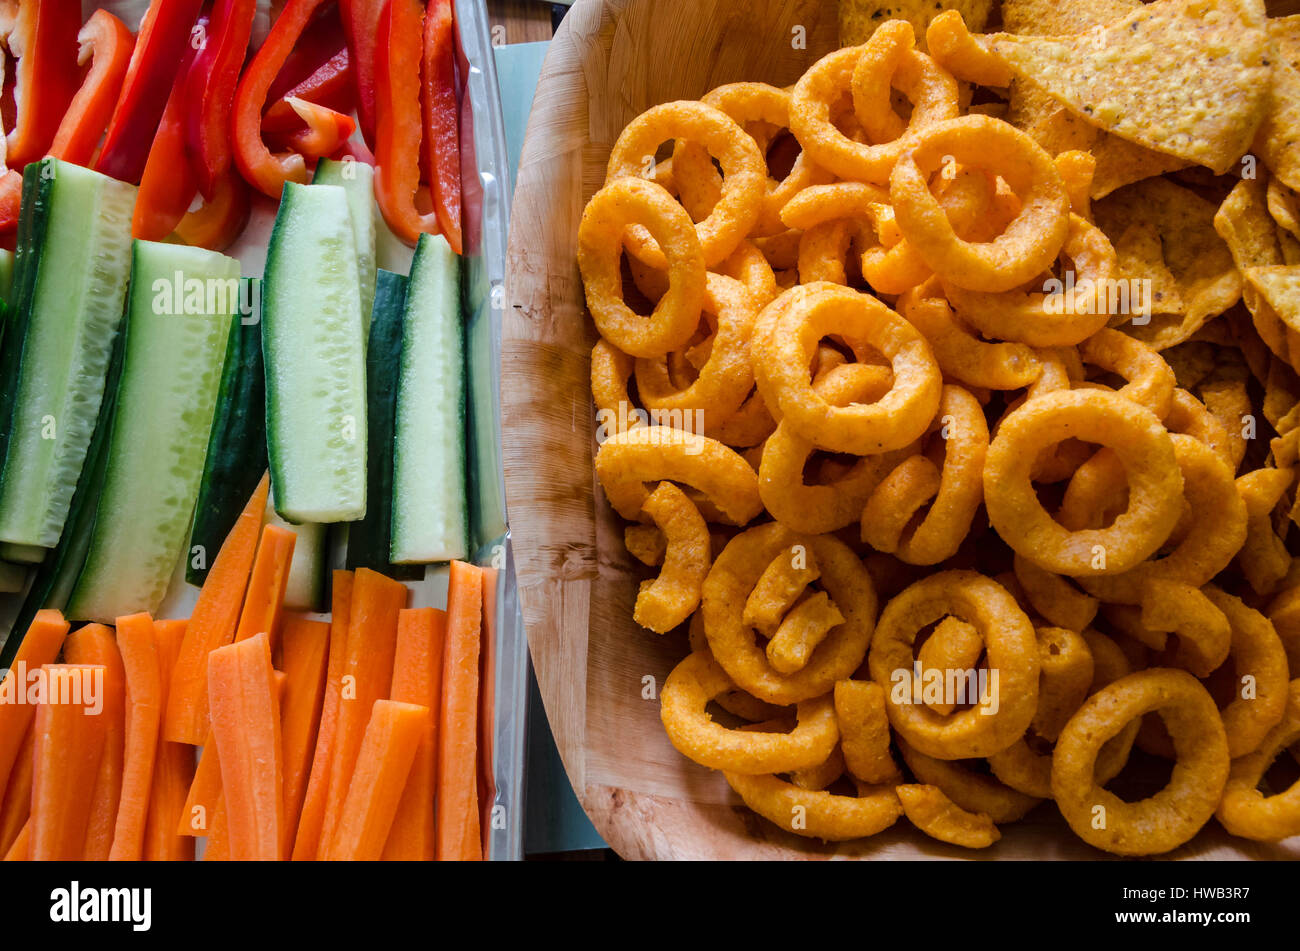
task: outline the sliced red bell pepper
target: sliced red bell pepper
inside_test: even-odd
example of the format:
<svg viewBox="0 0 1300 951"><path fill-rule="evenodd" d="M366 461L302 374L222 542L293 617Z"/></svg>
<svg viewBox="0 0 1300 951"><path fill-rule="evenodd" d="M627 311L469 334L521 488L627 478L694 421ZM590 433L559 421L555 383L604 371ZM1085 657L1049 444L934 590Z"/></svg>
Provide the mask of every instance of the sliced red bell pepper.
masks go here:
<svg viewBox="0 0 1300 951"><path fill-rule="evenodd" d="M362 134L369 146L375 147L378 120L380 29L380 20L390 0L340 0L340 13L351 57L357 92L357 108Z"/></svg>
<svg viewBox="0 0 1300 951"><path fill-rule="evenodd" d="M326 0L312 14L268 91L268 102L276 102L283 98L341 52L348 49L336 0Z"/></svg>
<svg viewBox="0 0 1300 951"><path fill-rule="evenodd" d="M323 106L290 96L286 101L307 127L302 130L296 130L285 137L285 144L308 160L315 160L335 153L356 129L356 124L352 117Z"/></svg>
<svg viewBox="0 0 1300 951"><path fill-rule="evenodd" d="M119 100L110 121L96 169L115 178L132 183L140 182L161 119L183 59L202 45L206 34L197 31L196 24L203 0L152 0L141 24Z"/></svg>
<svg viewBox="0 0 1300 951"><path fill-rule="evenodd" d="M302 130L304 121L287 101L291 97L304 100L347 115L356 109L355 85L348 51L345 46L309 76L288 90L280 98L275 98L275 89L271 91L272 105L264 112L262 127L265 133L287 133Z"/></svg>
<svg viewBox="0 0 1300 951"><path fill-rule="evenodd" d="M77 36L79 44L78 63L83 66L90 61L90 68L61 122L49 151L50 155L77 165L88 165L105 131L121 90L134 46L134 37L121 20L105 10L99 8L91 16Z"/></svg>
<svg viewBox="0 0 1300 951"><path fill-rule="evenodd" d="M184 55L148 153L134 210L132 234L134 238L157 241L169 236L187 212L198 190L197 177L186 151L186 85L199 51L191 46ZM206 27L206 17L199 19L199 25Z"/></svg>
<svg viewBox="0 0 1300 951"><path fill-rule="evenodd" d="M212 11L210 33L186 81L187 141L193 160L200 190L206 200L212 200L219 181L232 164L231 131L231 114L240 72L248 52L257 0L216 0Z"/></svg>
<svg viewBox="0 0 1300 951"><path fill-rule="evenodd" d="M77 35L81 19L81 0L19 0L3 42L17 61L14 87L15 123L7 138L7 166L19 171L28 163L44 156L53 140L65 113L77 92L80 76L77 64Z"/></svg>
<svg viewBox="0 0 1300 951"><path fill-rule="evenodd" d="M442 233L457 255L463 251L461 208L459 114L455 81L454 20L452 0L430 0L425 23L423 80L424 146L433 205Z"/></svg>
<svg viewBox="0 0 1300 951"><path fill-rule="evenodd" d="M16 233L19 218L23 178L21 174L12 170L1 170L0 175L0 235L12 235Z"/></svg>
<svg viewBox="0 0 1300 951"><path fill-rule="evenodd" d="M241 173L249 183L277 201L287 180L305 184L308 180L305 159L296 153L273 155L262 138L261 119L270 88L313 14L325 0L289 0L274 24L267 38L244 73L236 92L233 123L235 161Z"/></svg>
<svg viewBox="0 0 1300 951"><path fill-rule="evenodd" d="M247 224L251 207L249 186L232 167L217 181L213 198L198 209L188 212L175 227L175 235L188 245L221 252L231 245Z"/></svg>
<svg viewBox="0 0 1300 951"><path fill-rule="evenodd" d="M424 10L420 0L391 0L380 20L377 52L376 153L375 194L381 211L389 227L401 240L413 246L421 233L439 233L439 225L435 212L421 213L415 204L420 182L421 117L420 88Z"/></svg>
<svg viewBox="0 0 1300 951"><path fill-rule="evenodd" d="M373 168L376 164L376 159L364 142L359 141L355 138L349 138L338 150L329 157L334 160L341 161L349 158L367 164Z"/></svg>

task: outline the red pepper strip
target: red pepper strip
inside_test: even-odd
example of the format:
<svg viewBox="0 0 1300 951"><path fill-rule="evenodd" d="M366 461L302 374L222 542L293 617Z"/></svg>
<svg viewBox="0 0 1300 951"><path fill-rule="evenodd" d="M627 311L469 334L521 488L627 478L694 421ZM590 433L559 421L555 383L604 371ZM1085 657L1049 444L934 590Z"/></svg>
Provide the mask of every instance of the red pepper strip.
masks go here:
<svg viewBox="0 0 1300 951"><path fill-rule="evenodd" d="M186 82L187 120L187 140L201 192L206 200L213 200L217 183L232 166L231 113L240 71L247 55L256 8L256 0L217 0L212 12L211 33L199 54Z"/></svg>
<svg viewBox="0 0 1300 951"><path fill-rule="evenodd" d="M10 235L16 233L19 218L22 187L22 176L19 172L11 170L0 171L0 234L6 234Z"/></svg>
<svg viewBox="0 0 1300 951"><path fill-rule="evenodd" d="M199 51L191 47L185 54L169 95L148 155L135 205L132 232L133 238L159 241L170 235L187 212L198 190L197 177L186 150L186 82ZM205 16L198 21L200 26L206 26Z"/></svg>
<svg viewBox="0 0 1300 951"><path fill-rule="evenodd" d="M291 97L304 100L348 115L356 109L355 89L348 50L343 48L308 77L286 92L284 96L276 99L264 114L262 128L265 133L279 132L284 133L298 131L303 128L303 121L286 100Z"/></svg>
<svg viewBox="0 0 1300 951"><path fill-rule="evenodd" d="M368 145L375 147L378 124L379 75L381 68L379 62L381 44L379 34L381 17L387 8L389 0L340 0L340 13L353 65L358 98L357 108L362 134Z"/></svg>
<svg viewBox="0 0 1300 951"><path fill-rule="evenodd" d="M92 65L62 120L49 151L50 155L77 165L88 165L104 133L119 95L126 74L134 44L134 36L119 19L103 9L96 9L77 36L80 45L78 61L83 67L88 60Z"/></svg>
<svg viewBox="0 0 1300 951"><path fill-rule="evenodd" d="M454 26L452 0L430 0L425 26L424 71L424 146L434 208L442 233L456 254L462 254L461 191L460 178L459 117L455 79Z"/></svg>
<svg viewBox="0 0 1300 951"><path fill-rule="evenodd" d="M348 48L341 24L337 1L327 0L313 14L295 43L292 50L268 91L268 102L275 102L283 98L341 52Z"/></svg>
<svg viewBox="0 0 1300 951"><path fill-rule="evenodd" d="M249 187L240 175L231 168L217 181L213 198L198 209L187 213L176 226L174 234L188 245L222 252L232 244L247 224L251 207Z"/></svg>
<svg viewBox="0 0 1300 951"><path fill-rule="evenodd" d="M306 130L292 132L286 139L291 148L310 161L335 153L355 130L356 124L352 117L314 103L291 97L287 101L306 125Z"/></svg>
<svg viewBox="0 0 1300 951"><path fill-rule="evenodd" d="M424 11L420 0L392 0L380 21L378 49L376 153L375 194L381 211L393 234L414 247L420 233L439 233L438 219L435 213L421 214L414 203L419 189L421 136L420 79Z"/></svg>
<svg viewBox="0 0 1300 951"><path fill-rule="evenodd" d="M247 181L271 198L278 200L286 180L304 184L309 180L303 156L295 153L272 155L262 138L261 126L262 112L271 86L313 13L324 0L289 0L264 43L244 73L236 93L233 131L236 163Z"/></svg>
<svg viewBox="0 0 1300 951"><path fill-rule="evenodd" d="M141 24L124 84L95 167L99 171L126 182L139 183L156 133L183 59L203 44L207 32L199 32L196 23L203 0L152 0Z"/></svg>
<svg viewBox="0 0 1300 951"><path fill-rule="evenodd" d="M17 12L6 40L9 50L17 59L14 91L16 107L14 127L7 136L7 159L9 167L19 171L28 163L43 157L53 141L62 119L77 92L80 74L77 64L77 34L81 18L80 0L19 0Z"/></svg>

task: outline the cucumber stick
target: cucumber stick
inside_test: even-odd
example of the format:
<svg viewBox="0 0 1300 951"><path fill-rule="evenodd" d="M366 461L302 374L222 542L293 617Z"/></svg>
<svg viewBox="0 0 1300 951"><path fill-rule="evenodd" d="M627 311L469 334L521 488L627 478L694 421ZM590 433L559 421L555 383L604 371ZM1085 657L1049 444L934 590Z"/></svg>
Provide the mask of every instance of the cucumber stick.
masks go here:
<svg viewBox="0 0 1300 951"><path fill-rule="evenodd" d="M346 565L348 569L368 568L398 580L414 580L424 577L424 565L393 565L390 559L392 497L393 443L397 390L402 348L402 320L408 282L407 277L381 269L377 274L376 290L367 350L367 376L369 411L368 483L371 488L365 519L348 525Z"/></svg>
<svg viewBox="0 0 1300 951"><path fill-rule="evenodd" d="M329 526L318 523L292 524L279 517L274 508L274 499L272 495L268 500L264 523L277 525L295 533L296 539L285 588L284 605L287 609L316 612L327 609L324 602L326 566L328 556Z"/></svg>
<svg viewBox="0 0 1300 951"><path fill-rule="evenodd" d="M70 618L105 622L139 611L155 612L162 601L185 543L199 489L230 330L239 308L239 263L232 258L200 248L136 241L134 251L122 376L110 434L105 474L86 560L66 609Z"/></svg>
<svg viewBox="0 0 1300 951"><path fill-rule="evenodd" d="M40 242L24 249L17 264L15 304L19 310L12 329L22 331L20 366L3 416L8 436L0 479L0 541L47 547L57 544L102 403L109 359L120 324L130 264L130 233L136 189L95 172L51 158L29 166L26 175L34 175L49 200L34 203L33 213L46 219L20 228L20 237ZM7 341L6 350L20 346L17 338Z"/></svg>
<svg viewBox="0 0 1300 951"><path fill-rule="evenodd" d="M0 543L0 559L21 564L40 564L48 554L49 549L39 546L20 545L11 543Z"/></svg>
<svg viewBox="0 0 1300 951"><path fill-rule="evenodd" d="M356 256L362 309L363 333L368 336L376 288L377 266L377 231L374 192L374 170L370 165L350 159L342 160L320 159L312 183L340 186L347 194L356 244Z"/></svg>
<svg viewBox="0 0 1300 951"><path fill-rule="evenodd" d="M292 523L353 521L366 515L366 378L355 239L347 195L341 187L286 183L269 246L263 289L263 353L266 364L267 436L272 482L278 514Z"/></svg>
<svg viewBox="0 0 1300 951"><path fill-rule="evenodd" d="M460 304L460 259L441 236L421 235L413 262L403 316L403 338L396 407L390 556L394 563L432 563L464 558L468 551L468 510L466 484L466 443L465 330Z"/></svg>
<svg viewBox="0 0 1300 951"><path fill-rule="evenodd" d="M201 587L225 540L267 468L265 421L265 382L261 337L260 314L253 314L247 322L243 319L234 322L231 327L216 409L211 429L202 479L191 531L186 570L186 581Z"/></svg>
<svg viewBox="0 0 1300 951"><path fill-rule="evenodd" d="M6 562L0 562L0 594L13 594L21 592L26 581L27 567Z"/></svg>

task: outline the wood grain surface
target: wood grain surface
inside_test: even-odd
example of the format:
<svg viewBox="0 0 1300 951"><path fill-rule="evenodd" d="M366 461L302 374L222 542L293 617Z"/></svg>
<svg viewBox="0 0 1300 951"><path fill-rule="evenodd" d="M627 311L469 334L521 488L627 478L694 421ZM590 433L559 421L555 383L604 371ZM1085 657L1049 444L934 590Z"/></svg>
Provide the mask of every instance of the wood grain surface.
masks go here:
<svg viewBox="0 0 1300 951"><path fill-rule="evenodd" d="M524 147L513 211L503 348L504 465L512 534L524 619L545 707L570 780L599 832L624 858L1106 858L1071 835L1050 804L1042 806L994 847L975 854L927 839L905 822L867 841L839 847L797 838L748 813L718 774L694 765L671 748L659 720L658 690L671 667L688 651L683 633L657 637L632 622L632 607L643 572L624 551L621 523L604 501L593 475L594 414L589 387L589 352L596 338L586 312L575 258L577 226L586 201L603 182L609 149L627 122L652 104L699 96L718 84L745 79L787 86L835 42L835 3L815 0L579 0L556 34L541 77ZM1263 847L1229 840L1214 823L1176 856L1189 858L1300 857L1300 846Z"/></svg>

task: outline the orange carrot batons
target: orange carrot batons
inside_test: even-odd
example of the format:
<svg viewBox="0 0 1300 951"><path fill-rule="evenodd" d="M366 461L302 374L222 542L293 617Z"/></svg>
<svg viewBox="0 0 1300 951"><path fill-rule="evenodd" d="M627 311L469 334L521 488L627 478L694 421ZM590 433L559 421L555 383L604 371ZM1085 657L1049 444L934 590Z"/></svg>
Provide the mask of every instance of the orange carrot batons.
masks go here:
<svg viewBox="0 0 1300 951"><path fill-rule="evenodd" d="M166 740L197 746L204 742L208 729L207 688L207 660L210 652L231 642L234 638L259 541L269 487L269 476L264 476L225 541L211 568L186 629L185 637L168 692L168 699L163 732Z"/></svg>
<svg viewBox="0 0 1300 951"><path fill-rule="evenodd" d="M195 772L195 754L192 746L166 741L160 734L144 840L143 859L150 861L175 860L193 861L195 853L195 841L190 835L177 835L176 828L181 819L185 801ZM161 679L164 691L163 705L165 710L167 693L184 638L187 622L183 620L155 621Z"/></svg>
<svg viewBox="0 0 1300 951"><path fill-rule="evenodd" d="M212 652L208 664L210 718L221 765L221 782L229 824L229 846L231 860L275 860L281 857L281 830L284 820L282 751L274 671L271 664L269 635L260 632L244 640Z"/></svg>
<svg viewBox="0 0 1300 951"><path fill-rule="evenodd" d="M406 605L408 590L404 585L368 569L358 569L354 577L346 654L343 673L330 779L321 840L326 845L330 842L350 785L353 770L374 702L389 697L396 646L398 614Z"/></svg>
<svg viewBox="0 0 1300 951"><path fill-rule="evenodd" d="M430 608L404 610L400 613L391 698L395 701L425 706L437 712L441 691L442 667L447 618L446 612ZM425 731L416 754L383 854L385 860L432 861L435 855L434 810L437 764L436 724L432 713L426 720Z"/></svg>
<svg viewBox="0 0 1300 951"><path fill-rule="evenodd" d="M439 745L436 813L436 856L438 860L482 860L482 850L477 789L477 723L479 684L479 659L482 613L482 570L465 562L452 561L449 586L447 633L444 652L443 681L438 738Z"/></svg>
<svg viewBox="0 0 1300 951"><path fill-rule="evenodd" d="M105 743L106 721L98 707L104 679L104 667L69 665L45 665L48 692L36 711L33 756L32 814L30 819L31 857L35 860L80 860L84 852L92 799L86 791L94 788Z"/></svg>
<svg viewBox="0 0 1300 951"><path fill-rule="evenodd" d="M419 745L426 735L432 712L424 706L379 699L375 704L365 733L343 809L335 833L325 857L329 860L377 860L381 857Z"/></svg>
<svg viewBox="0 0 1300 951"><path fill-rule="evenodd" d="M345 663L354 574L350 571L335 570L332 577L332 615L325 696L312 760L310 777L296 832L292 858L296 861L309 861L317 859L328 796L337 722Z"/></svg>
<svg viewBox="0 0 1300 951"><path fill-rule="evenodd" d="M330 641L330 624L289 615L284 621L282 638L283 665L286 678L281 725L284 753L285 821L283 829L286 855L291 851L306 793L325 692Z"/></svg>
<svg viewBox="0 0 1300 951"><path fill-rule="evenodd" d="M156 758L163 700L157 640L153 619L146 613L117 618L117 640L126 674L126 754L119 805L110 860L121 861L137 861L141 859Z"/></svg>
<svg viewBox="0 0 1300 951"><path fill-rule="evenodd" d="M41 610L35 615L15 655L12 668L0 683L0 697L11 691L25 690L27 685L22 678L41 667L56 661L70 626L59 611ZM7 788L9 776L20 746L36 712L32 704L7 701L0 704L0 794Z"/></svg>
<svg viewBox="0 0 1300 951"><path fill-rule="evenodd" d="M267 633L273 652L278 644L281 611L297 534L281 526L269 524L264 526L235 635L235 642L244 640L258 633Z"/></svg>
<svg viewBox="0 0 1300 951"><path fill-rule="evenodd" d="M83 858L89 861L107 861L110 856L119 807L125 761L126 725L126 672L113 630L101 624L88 624L69 635L64 643L64 658L67 663L79 665L99 665L105 668L103 709L100 715L106 720L105 745L94 790Z"/></svg>

